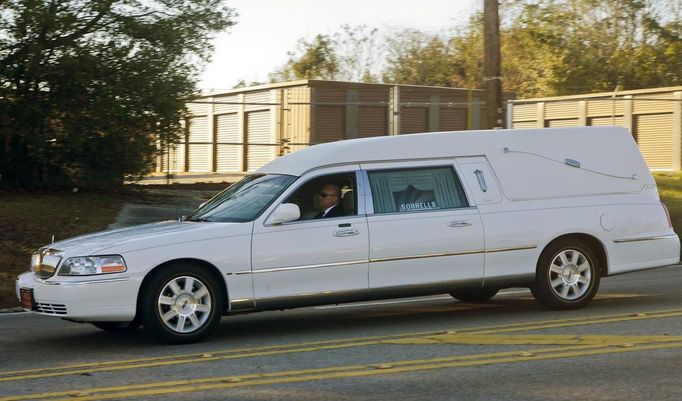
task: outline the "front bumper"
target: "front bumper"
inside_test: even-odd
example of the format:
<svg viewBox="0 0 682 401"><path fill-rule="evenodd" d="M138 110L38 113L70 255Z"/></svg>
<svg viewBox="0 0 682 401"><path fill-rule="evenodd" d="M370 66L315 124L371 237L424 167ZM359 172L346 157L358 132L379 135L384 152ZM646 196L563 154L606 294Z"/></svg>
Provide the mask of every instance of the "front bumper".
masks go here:
<svg viewBox="0 0 682 401"><path fill-rule="evenodd" d="M136 303L139 284L128 277L89 277L65 280L53 277L46 280L37 279L30 271L18 276L15 284L17 297L21 300L21 288L32 289L34 302L31 309L23 308L39 314L53 316L79 321L130 321L134 319L136 311Z"/></svg>

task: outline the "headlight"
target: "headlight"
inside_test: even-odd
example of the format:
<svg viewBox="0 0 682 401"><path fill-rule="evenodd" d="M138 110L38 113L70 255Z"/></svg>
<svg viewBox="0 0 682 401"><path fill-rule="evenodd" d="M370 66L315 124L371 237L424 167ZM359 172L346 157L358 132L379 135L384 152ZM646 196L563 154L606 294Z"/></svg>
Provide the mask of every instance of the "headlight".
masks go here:
<svg viewBox="0 0 682 401"><path fill-rule="evenodd" d="M93 275L125 272L127 269L124 261L122 257L117 255L110 255L106 256L74 257L67 259L59 270L58 276L70 276Z"/></svg>

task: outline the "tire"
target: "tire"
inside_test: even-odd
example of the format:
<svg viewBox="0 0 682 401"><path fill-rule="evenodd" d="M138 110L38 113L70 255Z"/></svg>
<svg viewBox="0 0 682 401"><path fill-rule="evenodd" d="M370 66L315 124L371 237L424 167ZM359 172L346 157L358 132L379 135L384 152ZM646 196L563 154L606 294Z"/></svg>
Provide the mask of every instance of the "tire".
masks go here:
<svg viewBox="0 0 682 401"><path fill-rule="evenodd" d="M470 289L466 290L458 290L450 292L451 296L463 302L484 302L490 299L496 295L499 290L497 289Z"/></svg>
<svg viewBox="0 0 682 401"><path fill-rule="evenodd" d="M114 333L131 332L137 329L140 325L140 323L136 321L130 322L92 322L92 325L101 330Z"/></svg>
<svg viewBox="0 0 682 401"><path fill-rule="evenodd" d="M141 308L142 320L146 330L156 339L163 342L174 344L185 344L201 341L213 333L222 316L224 297L221 288L214 276L204 268L191 264L176 264L165 267L154 273L143 291Z"/></svg>
<svg viewBox="0 0 682 401"><path fill-rule="evenodd" d="M565 310L582 308L592 300L598 291L602 267L602 261L598 256L598 252L589 245L577 240L564 240L550 244L542 253L538 262L535 281L531 287L531 291L536 300L542 305L552 310Z"/></svg>

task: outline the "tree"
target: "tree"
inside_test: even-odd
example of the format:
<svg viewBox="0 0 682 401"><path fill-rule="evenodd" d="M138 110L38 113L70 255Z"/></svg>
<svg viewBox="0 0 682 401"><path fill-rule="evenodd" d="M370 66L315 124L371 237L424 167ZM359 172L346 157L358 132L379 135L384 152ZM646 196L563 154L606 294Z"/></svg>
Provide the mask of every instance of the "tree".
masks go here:
<svg viewBox="0 0 682 401"><path fill-rule="evenodd" d="M289 59L285 66L280 70L270 75L271 81L284 81L298 79L328 79L333 80L338 72L338 62L336 53L333 47L333 39L326 35L319 34L310 42L304 39L299 39L296 52L289 52Z"/></svg>
<svg viewBox="0 0 682 401"><path fill-rule="evenodd" d="M196 92L195 86L201 64L208 60L211 49L211 34L232 26L234 13L217 0L5 0L0 11L0 173L0 186L14 188L64 187L73 185L97 187L121 184L125 175L137 176L147 172L155 154L155 138L170 144L180 135L185 100Z"/></svg>
<svg viewBox="0 0 682 401"><path fill-rule="evenodd" d="M377 81L379 77L379 70L383 62L382 57L385 51L385 40L381 35L378 28L370 28L365 25L361 25L353 26L346 24L341 26L341 31L333 35L335 50L339 63L339 79L347 81L372 83Z"/></svg>
<svg viewBox="0 0 682 401"><path fill-rule="evenodd" d="M679 0L670 0L666 2L646 0L548 0L537 2L516 0L508 3L508 11L513 16L506 34L507 46L503 61L508 67L505 78L511 85L505 87L524 95L557 95L609 91L618 86L623 89L631 89L680 84L682 77L682 66L679 62L680 32L677 23L679 19ZM522 82L533 82L529 86Z"/></svg>
<svg viewBox="0 0 682 401"><path fill-rule="evenodd" d="M518 97L563 95L610 91L619 86L622 90L682 84L682 0L504 0L501 7L502 84L505 92L515 92ZM449 32L432 34L410 29L381 34L365 26L353 27L343 26L341 31L331 35L322 35L313 41L300 40L298 52L292 52L289 62L276 76L276 80L314 78L471 88L483 88L483 65L482 14L475 14L463 25Z"/></svg>
<svg viewBox="0 0 682 401"><path fill-rule="evenodd" d="M271 82L277 82L298 79L332 79L350 81L374 82L378 80L380 64L382 60L384 42L376 28L371 29L364 25L353 26L346 24L341 26L339 31L329 35L318 35L311 41L304 39L298 39L296 50L288 53L289 59L283 67L269 75Z"/></svg>
<svg viewBox="0 0 682 401"><path fill-rule="evenodd" d="M441 86L451 86L457 75L457 67L452 50L447 41L436 35L429 35L417 30L404 30L395 34L388 42L388 54L386 67L383 73L384 81L390 83Z"/></svg>
<svg viewBox="0 0 682 401"><path fill-rule="evenodd" d="M516 93L518 97L563 95L606 91L612 91L618 84L622 90L682 84L682 0L535 0L509 0L503 3L503 24L501 28L502 80L504 90ZM416 30L404 30L393 35L389 40L386 67L382 73L384 82L475 88L482 88L482 21L479 15L474 15L466 25L448 34L430 35Z"/></svg>

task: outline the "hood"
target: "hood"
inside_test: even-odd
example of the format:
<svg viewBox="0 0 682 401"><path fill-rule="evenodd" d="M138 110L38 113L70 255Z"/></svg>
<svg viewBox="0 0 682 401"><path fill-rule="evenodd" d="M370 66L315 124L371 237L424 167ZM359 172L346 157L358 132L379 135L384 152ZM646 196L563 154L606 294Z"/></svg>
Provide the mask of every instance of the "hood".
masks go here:
<svg viewBox="0 0 682 401"><path fill-rule="evenodd" d="M178 243L183 243L221 237L250 234L252 222L246 223L186 222L166 221L109 230L80 236L56 242L45 247L62 251L65 257L113 254L120 254L133 251Z"/></svg>

